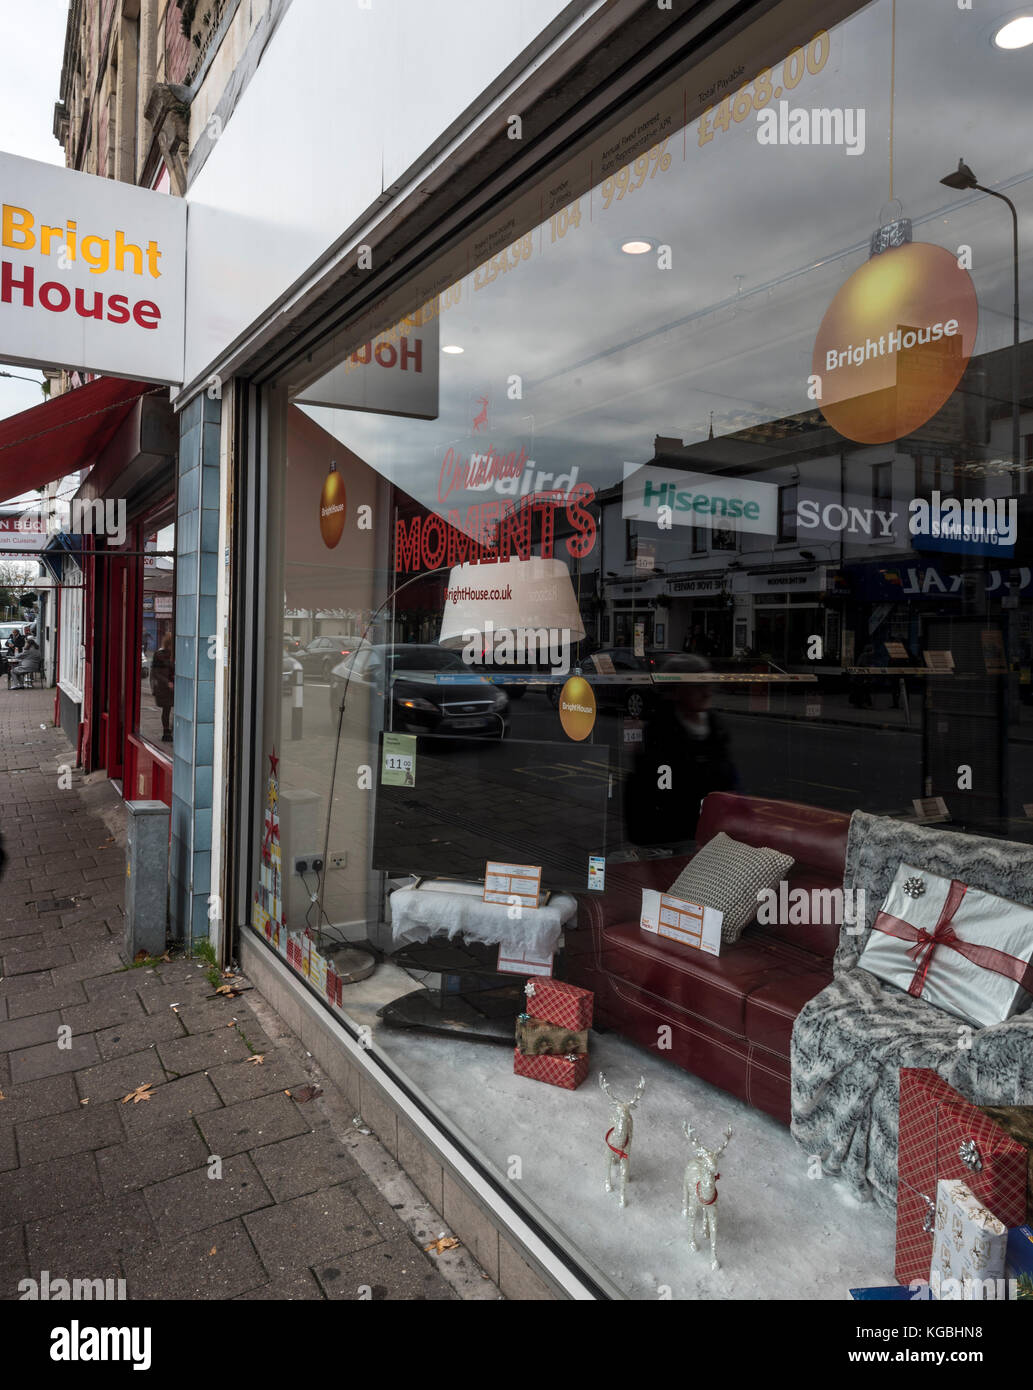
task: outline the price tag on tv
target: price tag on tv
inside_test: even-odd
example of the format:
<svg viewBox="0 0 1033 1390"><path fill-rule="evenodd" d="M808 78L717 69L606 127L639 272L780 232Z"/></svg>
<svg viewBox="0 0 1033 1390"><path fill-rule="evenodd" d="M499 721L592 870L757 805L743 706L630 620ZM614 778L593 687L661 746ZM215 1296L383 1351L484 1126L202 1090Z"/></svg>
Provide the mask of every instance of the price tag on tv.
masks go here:
<svg viewBox="0 0 1033 1390"><path fill-rule="evenodd" d="M415 786L416 736L385 732L383 739L381 781L382 785L405 786Z"/></svg>
<svg viewBox="0 0 1033 1390"><path fill-rule="evenodd" d="M541 867L492 861L487 861L484 882L483 901L532 909L537 908L540 889Z"/></svg>

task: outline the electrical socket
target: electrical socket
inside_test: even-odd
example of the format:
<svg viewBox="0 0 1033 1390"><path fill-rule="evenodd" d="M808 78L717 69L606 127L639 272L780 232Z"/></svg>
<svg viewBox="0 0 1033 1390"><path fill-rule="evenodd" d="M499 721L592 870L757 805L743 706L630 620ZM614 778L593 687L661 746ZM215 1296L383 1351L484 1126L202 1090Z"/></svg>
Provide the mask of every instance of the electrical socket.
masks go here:
<svg viewBox="0 0 1033 1390"><path fill-rule="evenodd" d="M339 852L331 853L329 858L330 869L342 869L346 867L347 861L347 851L341 851Z"/></svg>
<svg viewBox="0 0 1033 1390"><path fill-rule="evenodd" d="M324 861L317 851L307 855L294 857L294 873L300 875L310 872L318 873L322 871Z"/></svg>

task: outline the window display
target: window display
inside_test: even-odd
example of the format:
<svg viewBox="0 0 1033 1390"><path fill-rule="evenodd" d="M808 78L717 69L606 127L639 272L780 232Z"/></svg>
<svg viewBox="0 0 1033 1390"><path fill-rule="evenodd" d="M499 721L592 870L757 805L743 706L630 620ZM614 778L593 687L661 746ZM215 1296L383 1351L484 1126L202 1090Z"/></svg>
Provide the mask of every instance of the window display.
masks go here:
<svg viewBox="0 0 1033 1390"><path fill-rule="evenodd" d="M250 926L447 1121L497 1184L633 1298L832 1298L890 1282L897 1216L899 1075L921 1067L973 1105L1033 1105L1033 585L1028 482L1033 424L1028 322L1013 348L1011 225L993 199L941 177L956 168L958 131L988 187L1006 187L1022 218L1018 270L1027 284L1033 240L1030 162L1012 114L1027 102L1028 67L959 27L958 11L878 0L818 33L775 10L578 148L297 365L278 383L269 454L264 787ZM968 1221L1029 1219L975 1186L960 1202ZM922 1193L965 1176L948 1168L921 1176ZM844 1220L843 1190L874 1201ZM928 1282L932 1250L905 1271ZM794 1241L811 1253L804 1261L776 1257ZM645 1096L633 1157L631 1109Z"/></svg>

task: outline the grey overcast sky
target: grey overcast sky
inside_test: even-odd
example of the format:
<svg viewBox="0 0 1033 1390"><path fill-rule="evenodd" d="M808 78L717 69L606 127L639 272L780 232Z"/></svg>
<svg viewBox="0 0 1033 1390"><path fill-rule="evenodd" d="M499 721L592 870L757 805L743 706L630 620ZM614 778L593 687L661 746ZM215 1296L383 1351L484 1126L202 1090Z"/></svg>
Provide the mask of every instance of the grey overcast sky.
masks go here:
<svg viewBox="0 0 1033 1390"><path fill-rule="evenodd" d="M52 134L54 104L58 97L68 0L33 0L28 6L15 0L0 0L0 151L53 164L64 164L64 152ZM43 396L34 382L0 378L0 419L41 403ZM8 370L41 381L42 375L24 367L0 364L0 371Z"/></svg>

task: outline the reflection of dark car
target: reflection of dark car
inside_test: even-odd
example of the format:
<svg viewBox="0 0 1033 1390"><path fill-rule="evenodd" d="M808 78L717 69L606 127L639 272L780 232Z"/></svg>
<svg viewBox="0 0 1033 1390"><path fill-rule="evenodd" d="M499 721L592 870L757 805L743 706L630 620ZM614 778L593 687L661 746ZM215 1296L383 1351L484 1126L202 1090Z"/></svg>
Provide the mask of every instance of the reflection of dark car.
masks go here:
<svg viewBox="0 0 1033 1390"><path fill-rule="evenodd" d="M383 702L388 686L391 691L391 712L384 725L398 732L430 733L458 737L504 737L508 731L509 700L506 693L469 669L456 653L437 646L412 644L404 645L366 645L335 667L330 676L330 718L336 718L347 681L348 702L364 687L374 700Z"/></svg>
<svg viewBox="0 0 1033 1390"><path fill-rule="evenodd" d="M284 652L292 656L296 655L302 645L300 639L292 634L284 632L283 637L283 648Z"/></svg>
<svg viewBox="0 0 1033 1390"><path fill-rule="evenodd" d="M358 639L348 635L338 634L329 634L314 638L305 646L292 653L301 664L306 675L318 675L327 678L334 667L345 657L349 656L358 647Z"/></svg>
<svg viewBox="0 0 1033 1390"><path fill-rule="evenodd" d="M589 681L595 695L597 708L617 708L632 718L641 718L648 714L655 696L655 689L645 677L663 670L668 660L681 653L665 649L645 648L643 657L636 656L632 648L618 647L599 651L581 660L581 673ZM559 680L550 687L549 698L557 706L563 681Z"/></svg>

